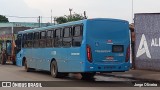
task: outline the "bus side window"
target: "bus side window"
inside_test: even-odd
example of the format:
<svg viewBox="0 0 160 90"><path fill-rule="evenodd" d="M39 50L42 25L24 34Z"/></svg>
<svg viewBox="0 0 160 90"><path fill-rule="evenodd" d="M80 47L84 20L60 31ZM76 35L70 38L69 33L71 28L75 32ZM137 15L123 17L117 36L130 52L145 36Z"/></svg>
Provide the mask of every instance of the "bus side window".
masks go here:
<svg viewBox="0 0 160 90"><path fill-rule="evenodd" d="M46 43L47 48L48 47L52 47L52 46L54 43L53 34L53 30L48 30L47 33L46 38L47 36Z"/></svg>
<svg viewBox="0 0 160 90"><path fill-rule="evenodd" d="M26 38L27 36L26 41L26 48L30 47L29 46L29 37L30 39L29 34L27 34Z"/></svg>
<svg viewBox="0 0 160 90"><path fill-rule="evenodd" d="M33 43L34 41L33 46L36 47L34 48L39 47L39 32L35 32L34 34L34 38Z"/></svg>
<svg viewBox="0 0 160 90"><path fill-rule="evenodd" d="M17 37L16 43L17 49L21 49L21 42L22 34L18 34Z"/></svg>
<svg viewBox="0 0 160 90"><path fill-rule="evenodd" d="M22 48L24 48L24 35L26 34L23 34L22 41Z"/></svg>
<svg viewBox="0 0 160 90"><path fill-rule="evenodd" d="M56 29L55 32L55 47L61 47L62 45L61 30L62 29Z"/></svg>
<svg viewBox="0 0 160 90"><path fill-rule="evenodd" d="M42 31L41 33L40 31L40 40L39 44L40 42L40 47L45 47L46 45L46 39L45 41L46 37L46 31Z"/></svg>
<svg viewBox="0 0 160 90"><path fill-rule="evenodd" d="M83 30L82 25L77 25L79 26L74 26L73 29L73 38L72 45L73 47L77 47L81 46L82 40L82 35L83 31L82 28Z"/></svg>
<svg viewBox="0 0 160 90"><path fill-rule="evenodd" d="M29 33L27 36L27 47L30 48L32 47L32 45L33 33Z"/></svg>
<svg viewBox="0 0 160 90"><path fill-rule="evenodd" d="M63 30L63 43L62 43L64 47L71 47L72 41L71 32L71 28L69 27L65 28Z"/></svg>
<svg viewBox="0 0 160 90"><path fill-rule="evenodd" d="M22 47L26 48L27 46L27 34L23 34L23 36Z"/></svg>

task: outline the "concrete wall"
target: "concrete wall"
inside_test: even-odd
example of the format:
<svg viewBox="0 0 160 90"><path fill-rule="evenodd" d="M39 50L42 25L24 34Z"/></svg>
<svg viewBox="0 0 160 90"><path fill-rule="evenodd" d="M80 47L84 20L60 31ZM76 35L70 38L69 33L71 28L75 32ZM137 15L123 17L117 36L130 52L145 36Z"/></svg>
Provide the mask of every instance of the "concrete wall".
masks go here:
<svg viewBox="0 0 160 90"><path fill-rule="evenodd" d="M146 13L142 14L135 14L135 33L136 37L135 44L135 68L138 69L156 70L160 71L160 13Z"/></svg>

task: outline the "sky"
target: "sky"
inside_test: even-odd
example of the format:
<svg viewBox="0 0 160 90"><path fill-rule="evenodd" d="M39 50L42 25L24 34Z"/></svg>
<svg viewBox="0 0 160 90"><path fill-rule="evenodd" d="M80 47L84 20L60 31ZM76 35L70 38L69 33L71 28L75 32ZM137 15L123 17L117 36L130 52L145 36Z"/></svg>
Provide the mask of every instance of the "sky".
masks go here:
<svg viewBox="0 0 160 90"><path fill-rule="evenodd" d="M85 10L88 17L89 18L113 18L126 20L130 22L131 23L133 19L132 18L132 0L0 0L0 15L4 15L8 18L10 22L38 22L38 16L42 16L42 22L51 22L51 12L52 9L52 16L55 17L66 15L69 15L69 8L73 9L72 10L72 13L76 13L83 14L83 13ZM160 13L160 0L133 0L133 13ZM20 18L21 17L35 17L33 18ZM11 17L14 16L19 17L19 18Z"/></svg>

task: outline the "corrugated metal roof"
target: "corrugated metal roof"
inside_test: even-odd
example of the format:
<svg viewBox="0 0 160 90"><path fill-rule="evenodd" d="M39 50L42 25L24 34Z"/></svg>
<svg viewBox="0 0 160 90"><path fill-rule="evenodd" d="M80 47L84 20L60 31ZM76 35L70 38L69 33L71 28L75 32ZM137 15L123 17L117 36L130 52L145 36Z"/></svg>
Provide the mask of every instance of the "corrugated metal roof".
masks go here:
<svg viewBox="0 0 160 90"><path fill-rule="evenodd" d="M160 13L135 13L135 15L147 15L156 14L160 14Z"/></svg>
<svg viewBox="0 0 160 90"><path fill-rule="evenodd" d="M13 27L11 26L16 27L39 27L39 23L35 23L25 22L11 22L7 23L0 23L0 27ZM40 26L43 27L50 26L54 24L46 23L40 23Z"/></svg>

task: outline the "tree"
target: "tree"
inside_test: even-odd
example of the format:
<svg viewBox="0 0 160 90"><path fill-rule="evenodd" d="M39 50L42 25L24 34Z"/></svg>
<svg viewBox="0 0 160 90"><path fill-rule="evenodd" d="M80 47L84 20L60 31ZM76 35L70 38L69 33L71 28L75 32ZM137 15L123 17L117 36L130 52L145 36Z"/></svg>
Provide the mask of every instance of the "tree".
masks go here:
<svg viewBox="0 0 160 90"><path fill-rule="evenodd" d="M0 22L3 23L9 22L8 19L9 18L4 17L6 16L0 15Z"/></svg>
<svg viewBox="0 0 160 90"><path fill-rule="evenodd" d="M58 24L60 24L73 21L83 20L84 18L85 17L79 14L75 13L76 14L69 15L65 15L57 18L56 20Z"/></svg>
<svg viewBox="0 0 160 90"><path fill-rule="evenodd" d="M66 23L67 22L67 18L63 16L59 16L61 17L56 18L56 22L59 24Z"/></svg>
<svg viewBox="0 0 160 90"><path fill-rule="evenodd" d="M67 18L68 23L69 22L72 21L76 21L84 19L84 17L82 15L78 14L74 13L76 14L66 16Z"/></svg>

